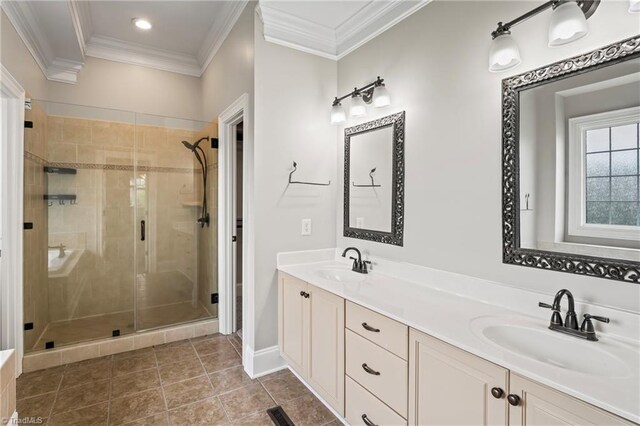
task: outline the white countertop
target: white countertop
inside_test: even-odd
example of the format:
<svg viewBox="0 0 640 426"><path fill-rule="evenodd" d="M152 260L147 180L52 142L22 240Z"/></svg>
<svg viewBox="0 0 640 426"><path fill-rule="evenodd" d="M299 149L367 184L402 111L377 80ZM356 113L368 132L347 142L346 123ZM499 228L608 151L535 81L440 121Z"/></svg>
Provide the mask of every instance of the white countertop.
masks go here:
<svg viewBox="0 0 640 426"><path fill-rule="evenodd" d="M325 278L317 272L322 269L335 268L348 270L351 263L335 256L335 249L309 252L281 253L278 258L278 270L349 300L506 368L513 372L549 386L632 421L640 423L640 344L637 337L632 339L601 332L598 324L598 342L591 342L548 330L550 311L546 309L542 315L531 315L531 305L537 304L536 298L551 304L546 295L544 300L538 294L501 286L457 274L401 264L392 265L387 261L374 262L374 269L359 282L341 282ZM567 339L575 346L575 358L580 360L585 345L597 345L598 350L614 353L621 350L632 354L631 363L634 367L616 377L581 373L533 359L508 350L484 338L477 332L478 324L488 321L502 321L506 324L525 323L547 333L552 333L554 338ZM631 335L638 336L633 323L639 316L623 313L624 320L617 321L612 317L612 323L631 323ZM412 270L409 280L407 274L401 279L388 273L399 267ZM444 284L451 287L453 292L443 291ZM602 314L602 308L600 312L589 310L591 314ZM503 296L493 302L487 299ZM464 288L473 288L467 295ZM511 308L504 307L507 302Z"/></svg>

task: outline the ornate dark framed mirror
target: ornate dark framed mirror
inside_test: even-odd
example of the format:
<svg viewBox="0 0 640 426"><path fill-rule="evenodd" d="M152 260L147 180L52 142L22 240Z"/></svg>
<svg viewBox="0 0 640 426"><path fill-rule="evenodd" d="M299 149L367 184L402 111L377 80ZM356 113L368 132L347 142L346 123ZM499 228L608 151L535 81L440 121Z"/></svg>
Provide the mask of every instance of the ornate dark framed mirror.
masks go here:
<svg viewBox="0 0 640 426"><path fill-rule="evenodd" d="M404 171L405 111L345 129L344 156L344 236L400 246L403 246L404 222Z"/></svg>
<svg viewBox="0 0 640 426"><path fill-rule="evenodd" d="M640 283L640 35L503 80L502 87L502 183L503 263L591 276L635 283Z"/></svg>

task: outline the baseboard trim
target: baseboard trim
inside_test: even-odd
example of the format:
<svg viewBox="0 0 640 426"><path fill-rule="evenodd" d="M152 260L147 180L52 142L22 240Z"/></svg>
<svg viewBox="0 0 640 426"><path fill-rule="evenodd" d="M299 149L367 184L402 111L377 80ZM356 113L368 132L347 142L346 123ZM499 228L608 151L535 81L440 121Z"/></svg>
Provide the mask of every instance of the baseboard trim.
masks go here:
<svg viewBox="0 0 640 426"><path fill-rule="evenodd" d="M246 345L244 361L245 370L249 376L253 379L281 370L287 367L285 362L280 355L279 347L277 345L259 350L255 352L250 346Z"/></svg>

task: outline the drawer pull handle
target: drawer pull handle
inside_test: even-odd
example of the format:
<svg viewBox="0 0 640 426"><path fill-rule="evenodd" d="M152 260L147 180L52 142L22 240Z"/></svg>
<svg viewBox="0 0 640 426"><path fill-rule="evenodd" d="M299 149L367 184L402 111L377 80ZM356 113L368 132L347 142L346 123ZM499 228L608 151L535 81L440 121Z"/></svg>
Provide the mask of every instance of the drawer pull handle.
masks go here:
<svg viewBox="0 0 640 426"><path fill-rule="evenodd" d="M520 403L520 398L519 396L514 394L509 394L511 395L508 395L507 399L510 405L514 406L518 406Z"/></svg>
<svg viewBox="0 0 640 426"><path fill-rule="evenodd" d="M366 414L363 414L361 417L364 422L367 426L378 426L370 420L369 419Z"/></svg>
<svg viewBox="0 0 640 426"><path fill-rule="evenodd" d="M364 364L363 362L362 367L367 373L374 375L379 376L381 373L372 369L365 363Z"/></svg>
<svg viewBox="0 0 640 426"><path fill-rule="evenodd" d="M368 331L372 332L376 332L376 333L380 332L380 329L375 328L370 326L365 322L363 322L362 325L363 328Z"/></svg>

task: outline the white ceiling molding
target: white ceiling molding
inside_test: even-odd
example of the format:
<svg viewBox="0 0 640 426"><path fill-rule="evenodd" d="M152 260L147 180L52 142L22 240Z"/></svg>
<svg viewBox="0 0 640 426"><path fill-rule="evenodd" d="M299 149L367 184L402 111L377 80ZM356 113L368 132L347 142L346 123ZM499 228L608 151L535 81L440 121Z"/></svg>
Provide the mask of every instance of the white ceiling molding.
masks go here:
<svg viewBox="0 0 640 426"><path fill-rule="evenodd" d="M72 84L77 83L77 75L84 63L80 62L56 57L46 35L41 29L42 27L37 14L33 8L34 3L25 1L1 1L0 5L34 59L48 80Z"/></svg>
<svg viewBox="0 0 640 426"><path fill-rule="evenodd" d="M86 46L86 52L87 56L129 64L147 67L198 77L201 75L201 66L195 57L190 55L159 49L152 48L146 45L126 42L113 38L97 35L92 35L89 40Z"/></svg>
<svg viewBox="0 0 640 426"><path fill-rule="evenodd" d="M229 34L242 13L244 9L249 2L248 0L236 0L223 10L220 17L215 20L213 25L206 37L201 48L198 53L198 60L200 64L200 75L205 71Z"/></svg>
<svg viewBox="0 0 640 426"><path fill-rule="evenodd" d="M265 40L278 44L331 59L336 60L340 59L428 4L432 0L389 0L387 1L371 1L351 16L345 16L343 22L334 28L296 16L283 11L287 2L281 2L277 9L270 6L268 1L261 1L258 8L258 12L264 25L264 34Z"/></svg>
<svg viewBox="0 0 640 426"><path fill-rule="evenodd" d="M329 27L297 17L268 6L268 4L260 3L257 9L257 11L264 26L264 34L265 40L288 47L334 60L338 59L337 56L337 47L335 30Z"/></svg>
<svg viewBox="0 0 640 426"><path fill-rule="evenodd" d="M74 84L84 63L78 60L87 56L199 77L203 74L239 18L249 1L245 0L224 1L221 9L196 54L191 54L161 49L143 44L139 44L95 33L91 12L91 1L68 0L60 3L60 7L68 7L68 22L54 22L57 28L65 27L72 30L75 52L60 55L56 54L56 41L59 50L61 43L69 48L69 39L63 42L43 30L42 19L46 24L48 16L37 6L39 2L21 1L0 1L1 6L45 76L49 80ZM71 53L74 57L68 58Z"/></svg>

